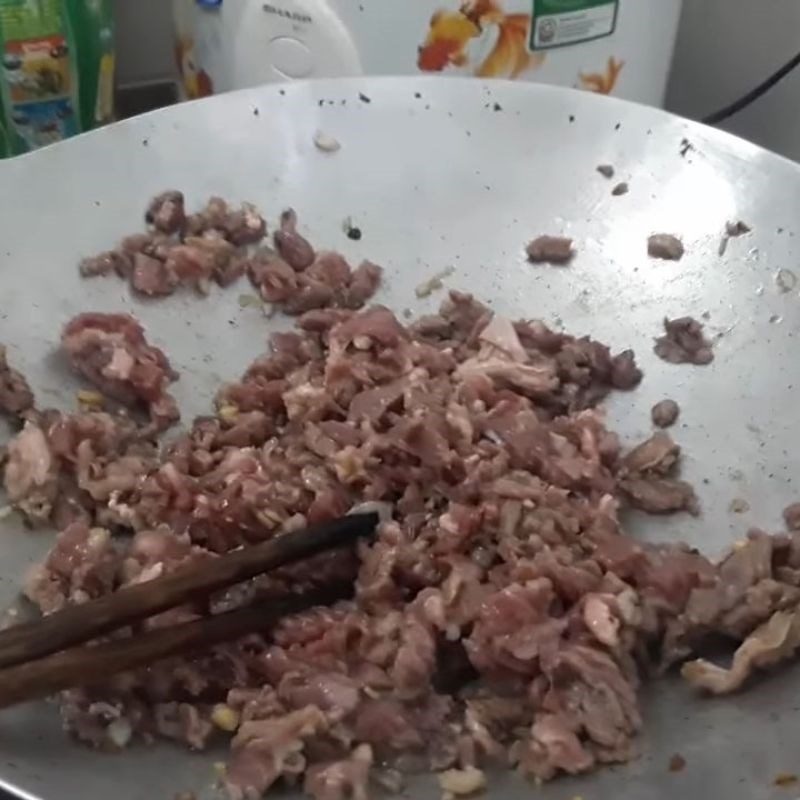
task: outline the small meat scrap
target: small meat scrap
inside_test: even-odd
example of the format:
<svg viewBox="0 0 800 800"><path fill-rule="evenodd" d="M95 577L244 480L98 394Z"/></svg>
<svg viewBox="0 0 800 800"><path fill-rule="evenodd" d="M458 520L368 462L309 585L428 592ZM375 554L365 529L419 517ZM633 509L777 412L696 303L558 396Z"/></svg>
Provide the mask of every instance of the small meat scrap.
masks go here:
<svg viewBox="0 0 800 800"><path fill-rule="evenodd" d="M162 233L171 234L176 233L182 229L186 220L184 195L178 190L169 190L155 197L149 204L145 214L146 222Z"/></svg>
<svg viewBox="0 0 800 800"><path fill-rule="evenodd" d="M17 370L12 368L8 362L6 348L0 344L0 413L12 415L18 415L32 408L34 403L33 394L25 377Z"/></svg>
<svg viewBox="0 0 800 800"><path fill-rule="evenodd" d="M616 197L626 195L629 191L629 184L626 182L621 182L613 187L611 194Z"/></svg>
<svg viewBox="0 0 800 800"><path fill-rule="evenodd" d="M197 236L221 236L236 246L256 244L263 239L267 231L266 222L254 205L250 203L242 203L239 209L232 208L227 201L219 197L211 197L202 211L187 218L185 229L186 235Z"/></svg>
<svg viewBox="0 0 800 800"><path fill-rule="evenodd" d="M177 404L166 389L177 377L164 353L146 341L142 327L131 315L122 314L83 313L77 316L67 324L62 335L62 345L74 369L89 380L95 387L109 397L129 406L144 404L149 410L153 432L163 431L179 419Z"/></svg>
<svg viewBox="0 0 800 800"><path fill-rule="evenodd" d="M784 788L796 785L800 779L796 774L783 772L776 775L773 781L773 784L778 787Z"/></svg>
<svg viewBox="0 0 800 800"><path fill-rule="evenodd" d="M79 270L82 277L93 277L109 275L112 272L117 272L122 278L130 271L130 260L122 253L114 250L101 253L97 255L83 259L80 263Z"/></svg>
<svg viewBox="0 0 800 800"><path fill-rule="evenodd" d="M653 424L661 428L666 428L671 426L677 421L680 411L678 403L670 399L664 399L654 405L651 411L651 416Z"/></svg>
<svg viewBox="0 0 800 800"><path fill-rule="evenodd" d="M671 514L684 511L694 515L699 514L699 503L692 486L684 481L667 478L636 478L621 480L620 487L633 507L650 514Z"/></svg>
<svg viewBox="0 0 800 800"><path fill-rule="evenodd" d="M35 523L45 522L49 517L58 493L58 466L52 454L44 431L36 424L27 420L22 430L8 445L4 477L4 484L10 504L23 512L28 519Z"/></svg>
<svg viewBox="0 0 800 800"><path fill-rule="evenodd" d="M257 251L248 263L248 276L266 302L273 303L289 314L302 314L312 310L330 307L356 309L362 307L366 301L372 297L380 285L382 268L366 260L353 270L344 257L337 253L324 251L316 254L313 263L304 270L296 271L277 252L265 247Z"/></svg>
<svg viewBox="0 0 800 800"><path fill-rule="evenodd" d="M682 241L677 237L671 234L660 233L652 235L648 238L648 253L651 257L664 260L678 261L683 257L685 250Z"/></svg>
<svg viewBox="0 0 800 800"><path fill-rule="evenodd" d="M687 662L681 670L682 676L694 687L717 695L728 694L738 690L757 669L766 669L792 657L800 646L800 610L796 609L775 612L770 619L748 636L735 652L730 668L726 669L703 659Z"/></svg>
<svg viewBox="0 0 800 800"><path fill-rule="evenodd" d="M680 447L668 434L660 432L655 434L635 448L624 457L622 464L626 474L635 476L646 475L666 475L670 473L677 463L680 455Z"/></svg>
<svg viewBox="0 0 800 800"><path fill-rule="evenodd" d="M643 373L637 366L635 360L635 356L632 350L626 350L613 357L611 369L611 383L614 388L622 390L630 390L638 386L643 377Z"/></svg>
<svg viewBox="0 0 800 800"><path fill-rule="evenodd" d="M306 239L297 232L297 213L292 209L288 209L281 214L280 229L274 233L274 240L277 251L286 262L296 271L301 271L309 267L314 261L316 255L314 249Z"/></svg>
<svg viewBox="0 0 800 800"><path fill-rule="evenodd" d="M205 295L212 280L224 287L238 279L245 271L244 248L261 241L266 234L266 221L252 204L244 203L237 210L220 197L212 197L200 212L187 216L183 194L174 189L159 195L150 202L145 213L148 231L127 236L118 247L84 259L78 267L83 277L105 276L115 272L122 279L130 280L131 288L138 294L153 297L170 296L180 285L192 286Z"/></svg>
<svg viewBox="0 0 800 800"><path fill-rule="evenodd" d="M574 256L573 239L566 237L543 235L530 242L526 249L529 260L533 263L545 263L561 265L569 263Z"/></svg>
<svg viewBox="0 0 800 800"><path fill-rule="evenodd" d="M602 164L597 166L597 172L607 179L611 179L614 177L615 171L614 167L609 164Z"/></svg>
<svg viewBox="0 0 800 800"><path fill-rule="evenodd" d="M694 515L699 514L699 504L693 488L690 484L670 476L676 471L681 448L665 433L659 432L635 448L623 458L621 475L620 488L631 506L651 514L669 514L684 511Z"/></svg>
<svg viewBox="0 0 800 800"><path fill-rule="evenodd" d="M664 361L675 364L688 363L699 365L708 365L714 360L714 356L711 343L703 336L703 325L690 316L676 319L664 319L665 336L658 338L654 347L654 352Z"/></svg>
<svg viewBox="0 0 800 800"><path fill-rule="evenodd" d="M783 515L787 528L792 531L800 531L800 502L791 504L784 509Z"/></svg>
<svg viewBox="0 0 800 800"><path fill-rule="evenodd" d="M682 755L678 754L674 754L670 759L669 764L669 772L680 772L684 770L686 766L686 759Z"/></svg>
<svg viewBox="0 0 800 800"><path fill-rule="evenodd" d="M721 238L718 250L718 254L722 257L725 253L730 239L743 235L751 231L750 226L740 220L738 221L726 221L725 232Z"/></svg>
<svg viewBox="0 0 800 800"><path fill-rule="evenodd" d="M726 235L732 238L740 236L750 232L752 230L751 227L741 220L731 222L730 221L726 223Z"/></svg>

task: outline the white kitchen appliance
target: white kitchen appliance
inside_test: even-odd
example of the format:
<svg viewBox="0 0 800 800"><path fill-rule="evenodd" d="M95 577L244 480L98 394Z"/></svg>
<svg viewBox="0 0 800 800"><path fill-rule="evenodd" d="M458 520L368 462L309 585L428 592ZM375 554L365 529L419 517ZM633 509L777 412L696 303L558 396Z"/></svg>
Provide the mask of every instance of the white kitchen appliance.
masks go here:
<svg viewBox="0 0 800 800"><path fill-rule="evenodd" d="M265 83L310 78L367 75L407 75L433 73L522 80L576 87L655 105L662 105L682 0L267 0L173 0L177 35L176 49L186 97L193 98Z"/></svg>

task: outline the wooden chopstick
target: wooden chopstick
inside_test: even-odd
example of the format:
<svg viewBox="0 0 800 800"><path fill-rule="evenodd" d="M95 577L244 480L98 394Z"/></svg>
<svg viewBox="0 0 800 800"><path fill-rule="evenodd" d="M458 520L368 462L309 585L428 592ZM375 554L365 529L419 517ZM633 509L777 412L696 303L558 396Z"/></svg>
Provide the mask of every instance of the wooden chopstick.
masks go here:
<svg viewBox="0 0 800 800"><path fill-rule="evenodd" d="M0 633L0 668L17 665L59 652L77 644L82 644L126 625L198 598L205 598L213 592L244 581L276 568L322 552L352 544L355 540L372 534L378 522L376 513L356 514L283 535L269 541L232 552L203 564L182 568L169 575L129 587L85 604L66 608L34 622L13 627Z"/></svg>
<svg viewBox="0 0 800 800"><path fill-rule="evenodd" d="M326 605L352 595L354 586L350 584L339 584L305 593L262 602L222 614L99 645L79 647L31 662L0 670L0 709L45 697L75 686L90 686L106 682L111 675L149 665L170 656L186 654L251 633L263 632L282 617L318 605Z"/></svg>

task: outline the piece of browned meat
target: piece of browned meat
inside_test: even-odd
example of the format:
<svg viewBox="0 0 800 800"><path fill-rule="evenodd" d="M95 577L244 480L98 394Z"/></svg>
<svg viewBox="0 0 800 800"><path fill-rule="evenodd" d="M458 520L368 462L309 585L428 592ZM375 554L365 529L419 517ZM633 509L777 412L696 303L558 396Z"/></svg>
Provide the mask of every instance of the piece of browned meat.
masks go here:
<svg viewBox="0 0 800 800"><path fill-rule="evenodd" d="M0 413L12 415L19 415L33 407L34 401L33 394L27 381L21 372L11 367L8 362L6 347L0 344Z"/></svg>
<svg viewBox="0 0 800 800"><path fill-rule="evenodd" d="M661 233L652 235L648 239L648 254L653 258L676 261L681 259L684 254L684 246L681 240L675 235Z"/></svg>
<svg viewBox="0 0 800 800"><path fill-rule="evenodd" d="M680 452L680 448L667 433L656 433L625 456L622 463L625 474L634 476L651 475L665 476L669 474L677 463Z"/></svg>
<svg viewBox="0 0 800 800"><path fill-rule="evenodd" d="M526 249L528 259L533 263L547 263L561 265L569 263L572 259L575 253L572 239L567 237L543 235L529 242Z"/></svg>
<svg viewBox="0 0 800 800"><path fill-rule="evenodd" d="M651 410L651 417L654 425L661 428L665 428L670 427L676 423L680 413L680 407L676 401L669 399L665 399L655 404Z"/></svg>
<svg viewBox="0 0 800 800"><path fill-rule="evenodd" d="M620 487L632 506L648 513L655 514L669 514L684 511L694 515L699 514L699 504L693 488L690 484L679 480L667 478L629 478L621 480Z"/></svg>
<svg viewBox="0 0 800 800"><path fill-rule="evenodd" d="M105 276L114 273L129 282L135 293L151 298L169 296L182 286L192 287L201 294L207 294L213 281L224 289L246 273L265 301L276 305L289 314L299 315L311 311L330 307L356 309L363 307L376 293L381 283L382 268L366 260L353 269L339 253L317 252L297 230L297 214L291 209L282 213L280 227L274 234L275 250L264 246L254 252L251 246L261 243L267 232L266 221L252 204L244 203L237 210L220 197L212 197L200 212L187 215L183 195L171 189L151 200L145 215L149 232L126 237L118 248L84 259L79 266L83 277Z"/></svg>
<svg viewBox="0 0 800 800"><path fill-rule="evenodd" d="M622 494L633 507L652 514L669 514L685 511L692 514L699 513L699 503L691 485L674 477L678 464L681 448L665 433L658 432L635 448L623 458L619 486Z"/></svg>
<svg viewBox="0 0 800 800"><path fill-rule="evenodd" d="M653 351L663 360L673 364L688 363L699 365L707 365L713 361L714 355L711 342L706 339L703 332L703 325L690 316L676 319L664 319L665 335L657 339Z"/></svg>
<svg viewBox="0 0 800 800"><path fill-rule="evenodd" d="M301 271L311 266L314 261L316 255L312 246L302 235L297 232L297 216L294 210L288 209L281 214L280 227L274 234L274 240L276 248L283 259L295 270Z"/></svg>
<svg viewBox="0 0 800 800"><path fill-rule="evenodd" d="M174 399L166 389L177 377L164 353L146 341L143 329L133 317L123 314L86 313L76 317L67 324L62 334L62 345L73 367L105 395L128 406L145 405L155 431L164 430L179 419L179 413Z"/></svg>
<svg viewBox="0 0 800 800"><path fill-rule="evenodd" d="M756 670L769 668L792 657L800 646L800 610L794 609L776 611L769 619L749 635L736 651L729 668L720 667L704 659L691 661L683 665L681 672L684 678L694 687L718 695L728 694L739 690Z"/></svg>
<svg viewBox="0 0 800 800"><path fill-rule="evenodd" d="M176 233L182 230L186 220L184 195L179 191L169 190L155 197L149 204L145 214L146 222L162 233L171 234Z"/></svg>
<svg viewBox="0 0 800 800"><path fill-rule="evenodd" d="M800 503L793 503L786 507L783 512L783 516L788 529L791 531L800 531Z"/></svg>

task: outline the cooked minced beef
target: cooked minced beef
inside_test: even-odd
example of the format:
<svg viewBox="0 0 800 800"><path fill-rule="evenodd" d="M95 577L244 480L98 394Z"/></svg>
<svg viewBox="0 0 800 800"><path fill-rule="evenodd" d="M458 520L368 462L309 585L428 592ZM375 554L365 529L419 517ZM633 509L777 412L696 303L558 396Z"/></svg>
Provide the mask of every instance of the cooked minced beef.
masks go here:
<svg viewBox="0 0 800 800"><path fill-rule="evenodd" d="M613 187L611 194L616 197L622 196L626 195L629 191L629 184L626 182L620 182Z"/></svg>
<svg viewBox="0 0 800 800"><path fill-rule="evenodd" d="M62 345L74 369L86 378L107 396L129 406L141 403L148 409L153 429L157 432L164 430L180 418L175 399L167 391L167 386L178 378L164 353L146 341L142 327L131 315L88 313L77 316L65 328L62 335Z"/></svg>
<svg viewBox="0 0 800 800"><path fill-rule="evenodd" d="M687 658L710 632L744 643L731 674L716 675L703 661L685 667L688 680L714 692L738 686L752 670L789 656L798 642L793 608L800 602L800 537L754 534L718 566L682 544L642 544L624 535L619 515L621 501L659 512L694 508L694 493L674 476L681 448L663 432L626 452L594 406L615 388L633 388L641 378L630 351L615 356L601 343L557 333L538 321L509 322L468 296L453 291L439 313L406 327L387 309L322 308L300 314L295 331L274 334L269 352L256 359L241 380L220 388L216 415L196 419L189 430L161 449L128 416L34 412L10 447L6 483L13 500L24 512L62 520L56 545L27 581L26 593L46 613L113 592L313 522L337 517L365 502L379 502L388 513L374 542L351 554L333 552L212 597L207 610L219 614L256 596L353 576L355 599L285 618L273 628L189 658L172 658L102 684L61 694L63 723L78 739L104 749L119 749L133 739L159 736L204 749L215 730L233 736L224 783L232 800L258 797L281 780L303 785L317 800L365 798L371 780L384 787L402 787L401 772L426 767L456 777L488 763L513 763L530 778L544 780L631 758L641 719L637 693L643 676ZM88 315L70 324L65 345L77 369L121 400L152 402L142 386L158 386L161 398L172 372L129 317ZM205 610L190 604L142 622L142 631L193 619ZM132 370L144 363L157 370L142 384ZM126 530L129 535L114 542L110 530Z"/></svg>
<svg viewBox="0 0 800 800"><path fill-rule="evenodd" d="M653 351L663 360L673 364L688 363L699 365L706 365L712 362L714 358L711 342L706 339L703 332L703 325L690 316L671 320L665 317L664 322L665 335L657 339Z"/></svg>
<svg viewBox="0 0 800 800"><path fill-rule="evenodd" d="M529 260L534 263L547 263L560 265L567 264L574 257L573 239L566 237L543 235L530 242L526 249Z"/></svg>
<svg viewBox="0 0 800 800"><path fill-rule="evenodd" d="M0 414L19 415L33 407L34 403L34 397L27 380L20 372L9 365L5 346L0 344Z"/></svg>
<svg viewBox="0 0 800 800"><path fill-rule="evenodd" d="M281 215L280 227L274 234L275 251L265 246L253 251L251 247L262 242L267 232L266 221L252 204L245 203L237 210L221 198L212 197L200 213L186 215L183 193L171 189L152 199L145 214L149 232L127 237L117 248L83 260L79 270L85 278L115 274L127 280L137 294L152 297L171 295L181 286L191 286L201 293L207 293L212 281L225 288L246 274L264 299L293 314L329 307L360 308L372 297L380 283L382 269L366 260L354 270L340 254L329 252L316 253L311 245L297 230L297 214L291 208Z"/></svg>
<svg viewBox="0 0 800 800"><path fill-rule="evenodd" d="M670 478L653 478L649 479L635 478L622 479L620 489L632 506L648 513L655 514L668 514L684 511L694 515L699 514L699 505L692 486L686 482Z"/></svg>
<svg viewBox="0 0 800 800"><path fill-rule="evenodd" d="M680 412L680 407L674 400L668 399L664 399L654 405L651 411L651 417L654 425L661 428L666 428L672 426L678 419Z"/></svg>
<svg viewBox="0 0 800 800"><path fill-rule="evenodd" d="M793 503L786 507L783 512L783 516L788 529L791 531L800 531L800 503Z"/></svg>
<svg viewBox="0 0 800 800"><path fill-rule="evenodd" d="M694 514L699 513L699 503L691 485L674 477L678 464L680 448L666 433L657 433L633 450L623 459L619 485L621 493L633 507L652 514L664 514L684 511Z"/></svg>
<svg viewBox="0 0 800 800"><path fill-rule="evenodd" d="M648 253L651 257L666 260L680 260L684 254L684 246L680 239L673 235L664 233L651 235L648 239Z"/></svg>
<svg viewBox="0 0 800 800"><path fill-rule="evenodd" d="M157 196L150 202L145 215L146 222L162 233L171 234L181 231L186 221L184 196L180 191L170 190Z"/></svg>
<svg viewBox="0 0 800 800"><path fill-rule="evenodd" d="M280 228L275 233L273 238L277 249L282 258L296 271L301 272L311 266L314 262L316 255L312 246L304 237L297 232L297 215L292 209L286 211L281 215Z"/></svg>

